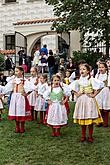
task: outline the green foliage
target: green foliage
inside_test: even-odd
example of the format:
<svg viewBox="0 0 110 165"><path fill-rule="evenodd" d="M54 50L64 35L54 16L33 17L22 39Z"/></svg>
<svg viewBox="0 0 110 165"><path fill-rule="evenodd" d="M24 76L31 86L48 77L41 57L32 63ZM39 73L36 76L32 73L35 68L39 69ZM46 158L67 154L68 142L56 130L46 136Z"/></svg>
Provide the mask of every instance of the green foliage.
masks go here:
<svg viewBox="0 0 110 165"><path fill-rule="evenodd" d="M4 55L0 54L0 71L4 70L4 63L3 65L4 61Z"/></svg>
<svg viewBox="0 0 110 165"><path fill-rule="evenodd" d="M58 21L56 21L53 23L53 27L58 31L65 31L74 30L78 30L83 34L82 43L86 38L88 45L89 46L93 46L100 42L104 42L107 47L106 49L109 51L108 46L109 48L110 36L110 0L58 0L46 0L46 3L54 6L54 13L56 17L63 18ZM84 35L88 33L88 37ZM93 36L94 33L94 38Z"/></svg>
<svg viewBox="0 0 110 165"><path fill-rule="evenodd" d="M95 67L97 59L100 58L101 58L101 54L100 53L92 52L88 51L88 52L83 53L79 51L77 52L78 51L74 51L73 54L74 61L77 63L78 61L83 59L84 60L90 65L93 67Z"/></svg>

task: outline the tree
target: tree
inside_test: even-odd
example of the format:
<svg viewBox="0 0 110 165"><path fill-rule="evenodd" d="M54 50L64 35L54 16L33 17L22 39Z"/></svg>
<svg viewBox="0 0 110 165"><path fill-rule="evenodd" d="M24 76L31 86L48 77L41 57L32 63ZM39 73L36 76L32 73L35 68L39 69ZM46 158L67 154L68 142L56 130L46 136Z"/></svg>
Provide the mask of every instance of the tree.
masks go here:
<svg viewBox="0 0 110 165"><path fill-rule="evenodd" d="M55 21L53 24L53 28L54 28L58 31L64 31L75 30L79 30L80 33L81 31L82 37L81 42L83 42L86 40L88 44L88 46L93 46L98 44L96 43L103 42L106 46L106 55L109 56L109 52L110 36L110 0L46 0L46 3L54 6L54 15L62 19L59 19L59 21ZM86 39L86 34L88 34L88 36ZM93 36L94 33L94 38Z"/></svg>

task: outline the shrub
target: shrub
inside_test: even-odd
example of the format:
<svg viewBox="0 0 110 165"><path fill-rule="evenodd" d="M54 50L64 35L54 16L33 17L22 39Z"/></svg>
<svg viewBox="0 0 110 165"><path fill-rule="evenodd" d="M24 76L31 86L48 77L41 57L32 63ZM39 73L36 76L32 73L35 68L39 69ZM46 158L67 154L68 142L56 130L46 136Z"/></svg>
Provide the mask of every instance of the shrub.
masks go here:
<svg viewBox="0 0 110 165"><path fill-rule="evenodd" d="M97 59L102 57L102 56L100 53L92 52L87 51L89 52L83 52L85 53L78 51L73 51L73 58L75 63L79 62L78 61L83 59L84 60L90 65L93 67L95 67Z"/></svg>
<svg viewBox="0 0 110 165"><path fill-rule="evenodd" d="M0 71L3 71L5 67L4 60L4 55L0 54Z"/></svg>

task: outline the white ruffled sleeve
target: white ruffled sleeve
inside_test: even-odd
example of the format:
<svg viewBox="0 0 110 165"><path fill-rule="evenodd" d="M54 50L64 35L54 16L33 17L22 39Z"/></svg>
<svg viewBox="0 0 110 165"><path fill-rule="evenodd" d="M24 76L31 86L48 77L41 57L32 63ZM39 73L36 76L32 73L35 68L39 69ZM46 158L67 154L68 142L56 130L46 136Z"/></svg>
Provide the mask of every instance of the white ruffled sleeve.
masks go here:
<svg viewBox="0 0 110 165"><path fill-rule="evenodd" d="M3 90L3 94L8 94L13 91L14 87L14 82L13 81L10 81L4 86Z"/></svg>
<svg viewBox="0 0 110 165"><path fill-rule="evenodd" d="M0 94L3 93L4 86L0 85Z"/></svg>
<svg viewBox="0 0 110 165"><path fill-rule="evenodd" d="M94 90L96 90L100 89L104 87L104 85L103 81L101 81L96 78L92 78L91 82L92 80L92 86Z"/></svg>
<svg viewBox="0 0 110 165"><path fill-rule="evenodd" d="M70 85L64 84L63 85L64 95L67 96L71 96L71 92L69 86Z"/></svg>
<svg viewBox="0 0 110 165"><path fill-rule="evenodd" d="M43 98L46 100L50 99L51 87L46 88L48 89L43 93Z"/></svg>
<svg viewBox="0 0 110 165"><path fill-rule="evenodd" d="M69 82L72 83L74 80L76 76L75 77L75 72L73 72L69 78Z"/></svg>
<svg viewBox="0 0 110 165"><path fill-rule="evenodd" d="M108 74L108 84L107 84L109 88L110 86L110 74Z"/></svg>
<svg viewBox="0 0 110 165"><path fill-rule="evenodd" d="M78 80L73 81L69 86L71 92L72 91L78 92L79 90Z"/></svg>
<svg viewBox="0 0 110 165"><path fill-rule="evenodd" d="M24 91L27 93L35 90L36 88L37 87L33 84L29 82L31 81L26 80L24 84Z"/></svg>

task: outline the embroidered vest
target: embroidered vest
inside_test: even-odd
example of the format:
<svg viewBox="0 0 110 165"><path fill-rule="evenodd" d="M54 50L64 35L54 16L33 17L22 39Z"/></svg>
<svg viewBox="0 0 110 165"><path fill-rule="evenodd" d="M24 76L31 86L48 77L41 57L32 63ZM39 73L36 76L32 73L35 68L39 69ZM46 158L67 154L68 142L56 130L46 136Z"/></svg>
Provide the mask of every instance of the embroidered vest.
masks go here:
<svg viewBox="0 0 110 165"><path fill-rule="evenodd" d="M52 91L50 95L50 100L54 102L54 101L58 101L61 102L64 95L63 92L62 88L59 93L56 94L56 93Z"/></svg>
<svg viewBox="0 0 110 165"><path fill-rule="evenodd" d="M83 86L79 84L78 83L79 87L79 90L80 92L85 94L88 93L93 93L93 90L91 80L89 80L89 82L87 86Z"/></svg>
<svg viewBox="0 0 110 165"><path fill-rule="evenodd" d="M14 84L14 88L13 92L16 93L24 93L24 84L25 80L21 80L21 83L18 84L17 85L15 81Z"/></svg>

